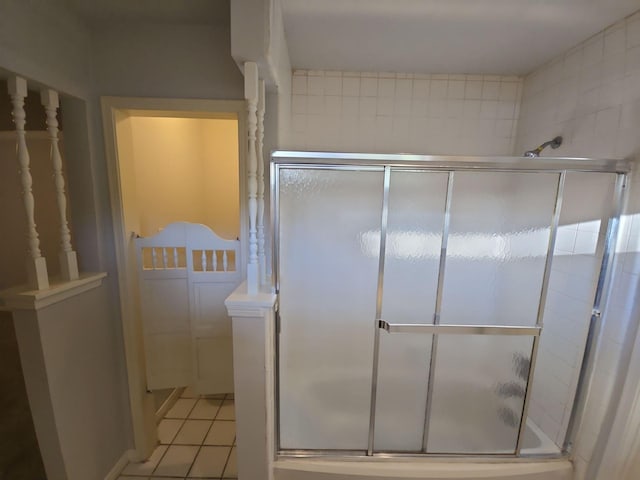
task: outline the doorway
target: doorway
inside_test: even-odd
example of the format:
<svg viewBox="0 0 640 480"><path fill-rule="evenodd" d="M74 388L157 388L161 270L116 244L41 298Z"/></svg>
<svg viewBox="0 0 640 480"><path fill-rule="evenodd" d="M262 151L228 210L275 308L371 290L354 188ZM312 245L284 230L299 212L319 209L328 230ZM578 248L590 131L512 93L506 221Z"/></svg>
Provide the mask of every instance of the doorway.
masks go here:
<svg viewBox="0 0 640 480"><path fill-rule="evenodd" d="M149 295L149 275L144 274L151 269L152 279L164 273L179 274L182 267L192 263L185 260L166 259L168 249L147 248L153 241L180 225L238 245L235 260L237 275L232 280L239 283L245 275L246 223L242 214L245 209L243 177L246 148L242 133L245 128L245 101L157 100L107 97L102 100L113 212L123 328L126 350L132 418L136 450L131 460L141 460L149 456L157 442L156 413L159 395L166 395L165 389L191 387L199 394L232 393L232 363L230 321L224 314L224 292L216 296L216 305L207 306L216 313L218 324L209 328L212 338L202 338L202 328L198 332L189 318L197 309L188 302L168 302L180 310L173 325L166 324L174 317L163 315L160 322L156 321L158 308L148 308L150 301L172 295L173 290L162 287L163 295ZM155 255L156 250L164 268L145 261L145 255ZM174 375L174 365L194 365L192 373L187 367L181 376ZM178 298L193 298L193 293L176 292ZM182 255L183 249L174 248L173 255ZM234 286L227 281L225 288L233 290ZM163 354L158 345L168 346ZM207 371L206 365L216 365Z"/></svg>

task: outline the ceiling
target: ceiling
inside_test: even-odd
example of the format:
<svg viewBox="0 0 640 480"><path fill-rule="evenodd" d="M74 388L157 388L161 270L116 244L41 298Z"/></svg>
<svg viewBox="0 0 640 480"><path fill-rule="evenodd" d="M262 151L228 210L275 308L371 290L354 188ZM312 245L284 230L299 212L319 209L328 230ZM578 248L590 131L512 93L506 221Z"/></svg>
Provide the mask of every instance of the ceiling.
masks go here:
<svg viewBox="0 0 640 480"><path fill-rule="evenodd" d="M287 41L293 68L434 73L525 74L621 19L640 9L640 0L282 0Z"/></svg>

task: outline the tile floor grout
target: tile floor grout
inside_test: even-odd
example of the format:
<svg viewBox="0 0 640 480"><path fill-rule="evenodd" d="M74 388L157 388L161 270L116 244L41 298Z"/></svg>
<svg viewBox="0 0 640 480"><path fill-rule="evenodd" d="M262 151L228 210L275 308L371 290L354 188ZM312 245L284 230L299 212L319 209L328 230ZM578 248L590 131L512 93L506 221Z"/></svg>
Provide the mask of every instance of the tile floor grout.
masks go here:
<svg viewBox="0 0 640 480"><path fill-rule="evenodd" d="M230 449L226 459L225 462L225 464L223 470L223 478L224 476L224 472L225 472L233 449Z"/></svg>
<svg viewBox="0 0 640 480"><path fill-rule="evenodd" d="M230 480L238 477L225 477L232 456L235 452L236 446L236 436L234 431L230 446L226 441L221 444L205 444L216 422L226 422L235 423L235 413L232 418L218 419L224 406L234 402L233 394L222 394L210 397L202 396L184 397L184 391L176 403L181 400L195 400L185 413L181 415L171 413L175 405L168 411L158 425L165 420L180 420L179 424L174 433L167 439L168 443L160 442L157 448L165 447L160 457L155 464L150 473L139 474L124 473L126 466L119 478L120 480L134 479L138 480L159 478L174 479L219 479ZM157 472L171 447L197 447L195 454L190 462L185 475L169 475ZM228 448L223 467L219 476L215 475L203 475L199 472L191 472L202 451L203 447ZM197 422L211 421L200 443L174 443L189 420ZM201 400L216 400L220 402L215 410L214 418L191 418L192 414ZM192 473L199 476L190 476Z"/></svg>

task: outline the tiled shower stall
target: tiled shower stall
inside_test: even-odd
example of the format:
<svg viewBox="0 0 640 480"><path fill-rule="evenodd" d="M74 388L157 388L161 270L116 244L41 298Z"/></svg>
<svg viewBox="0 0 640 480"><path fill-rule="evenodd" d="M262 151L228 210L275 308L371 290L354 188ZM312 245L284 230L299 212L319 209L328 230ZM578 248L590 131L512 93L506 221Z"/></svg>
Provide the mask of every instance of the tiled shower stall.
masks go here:
<svg viewBox="0 0 640 480"><path fill-rule="evenodd" d="M404 73L296 70L292 74L291 126L286 145L301 150L360 152L364 151L421 153L455 155L519 155L560 134L565 139L560 149L543 153L551 156L633 159L640 147L640 16L635 14L606 29L525 77L482 75L425 75ZM581 220L579 209L561 218L556 247L558 258L551 273L548 311L540 347L545 359L537 366L530 416L546 435L558 442L568 423L568 414L582 359L580 344L584 344L593 302L593 282L603 233L598 222ZM595 369L578 444L574 446L577 475L581 479L593 454L600 430L609 428L620 390L620 362L625 340L635 334L633 301L640 278L640 181L633 173L626 184L627 200L622 211L610 296L605 304ZM582 209L593 200L593 185L587 179L566 191ZM569 273L565 266L576 267Z"/></svg>

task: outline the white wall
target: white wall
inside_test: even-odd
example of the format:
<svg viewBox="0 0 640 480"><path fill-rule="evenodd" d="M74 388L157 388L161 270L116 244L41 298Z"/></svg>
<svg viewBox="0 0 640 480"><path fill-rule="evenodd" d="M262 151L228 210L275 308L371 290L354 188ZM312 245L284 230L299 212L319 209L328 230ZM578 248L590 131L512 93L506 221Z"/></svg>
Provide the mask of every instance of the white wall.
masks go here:
<svg viewBox="0 0 640 480"><path fill-rule="evenodd" d="M26 2L18 0L8 0L0 2L0 71L5 70L11 71L40 82L65 93L84 97L90 88L90 46L88 30L76 14L58 1L36 0Z"/></svg>
<svg viewBox="0 0 640 480"><path fill-rule="evenodd" d="M154 235L167 224L176 221L202 222L204 218L204 184L202 180L203 166L203 159L200 130L195 120L186 119L131 117L132 137L132 157L119 159L125 163L132 162L135 168L137 204L140 221L140 235L145 236Z"/></svg>
<svg viewBox="0 0 640 480"><path fill-rule="evenodd" d="M522 82L522 78L509 76L455 75L420 75L416 74L295 70L293 74L290 136L282 147L313 150L385 152L392 153L405 152L429 154L509 155L513 150Z"/></svg>
<svg viewBox="0 0 640 480"><path fill-rule="evenodd" d="M103 132L100 110L99 97L107 95L170 98L243 99L243 77L230 55L230 33L228 25L209 26L202 24L168 24L138 23L113 21L91 25L91 62L94 94L87 103L87 119L92 139L91 154L94 165L94 176L96 184L96 196L105 215L101 221L104 259L102 263L114 269L116 263L111 222Z"/></svg>
<svg viewBox="0 0 640 480"><path fill-rule="evenodd" d="M203 119L131 116L128 120L130 139L125 135L119 135L119 139L131 142L120 151L120 160L124 166L134 166L123 181L134 180L135 199L131 199L125 203L125 210L132 208L138 227L137 233L150 237L171 222L184 221L206 224L224 238L236 239L240 236L238 152L238 121L229 119Z"/></svg>
<svg viewBox="0 0 640 480"><path fill-rule="evenodd" d="M204 217L207 223L216 233L224 238L233 239L240 237L239 170L238 145L238 122L234 120L208 120L203 122L201 131L204 154L203 162L204 172L201 180L204 184Z"/></svg>
<svg viewBox="0 0 640 480"><path fill-rule="evenodd" d="M112 22L94 26L91 30L94 90L99 95L141 96L147 97L243 99L243 77L230 55L230 32L228 26L184 25L129 23Z"/></svg>
<svg viewBox="0 0 640 480"><path fill-rule="evenodd" d="M621 21L555 59L525 78L516 152L532 148L558 134L564 135L564 145L552 153L563 156L620 157L635 159L640 147L640 13ZM585 413L585 420L576 447L577 479L583 479L589 467L589 479L593 477L597 461L608 439L608 429L617 405L617 397L611 398L612 392L616 392L617 375L625 376L628 359L628 341L633 341L639 313L633 309L640 280L640 176L634 175L629 186L629 201L622 219L622 235L617 248L616 267L612 291L603 319L603 335L599 350L592 390ZM584 195L591 194L586 187ZM588 467L592 459L597 460Z"/></svg>
<svg viewBox="0 0 640 480"><path fill-rule="evenodd" d="M114 346L121 341L118 330L101 328L114 321L111 310L102 307L108 304L110 295L107 286L103 286L51 306L39 312L41 341L46 363L51 397L54 410L58 434L69 480L102 479L127 447L126 442L129 427L122 396L126 389L126 378L119 368L106 366L105 361L114 357Z"/></svg>
<svg viewBox="0 0 640 480"><path fill-rule="evenodd" d="M76 412L69 408L61 409L56 421L69 427L63 437L82 454L68 456L70 478L102 478L124 452L132 446L123 344L115 281L115 259L99 99L99 95L150 96L181 98L242 98L242 76L230 56L229 26L209 27L198 25L129 25L113 21L107 26L86 26L71 10L67 2L39 0L27 2L11 0L0 3L0 71L15 72L30 79L76 97L62 100L66 125L74 130L67 137L70 207L81 268L104 269L111 274L105 287L106 293L91 297L92 308L100 314L89 314L84 305L72 304L65 307L63 321L74 327L64 330L64 338L52 335L52 350L66 351L65 361L73 364L75 374L64 376L64 362L58 362L50 385L52 389L79 393L68 406L81 413L82 422L78 422ZM100 348L90 351L81 346L82 339L100 337ZM91 396L91 391L109 394Z"/></svg>
<svg viewBox="0 0 640 480"><path fill-rule="evenodd" d="M106 175L96 174L95 149L91 150L87 127L90 123L85 104L91 90L90 38L86 27L68 7L66 2L38 0L27 2L11 0L0 3L0 72L11 72L27 77L31 87L46 85L77 98L70 101L71 109L66 126L77 126L82 142L73 141L76 146L82 143L88 146L86 151L75 151L73 155L66 155L69 181L70 208L81 268L107 267L100 261L106 250L104 244L97 240L104 237L102 228L109 213L106 197L100 194L99 182L106 182ZM109 392L90 398L75 396L68 408L45 412L49 416L54 415L57 423L74 427L70 435L60 432L59 442L72 450L83 451L83 445L91 445L86 441L98 435L105 439L98 450L67 456L67 472L75 472L70 478L99 478L107 473L114 463L131 444L125 378L122 342L118 317L113 306L118 303L107 285L108 294L93 298L92 308L99 314L90 314L84 309L72 306L65 311L62 318L48 317L51 326L65 332L63 342L58 335L51 338L50 348L62 352L65 359L48 379L50 388L59 391L74 391L80 386L90 392ZM92 351L89 359L85 350L67 347L71 344L79 345L92 336L100 338L100 348ZM65 363L73 365L77 375L65 375ZM60 328L65 321L73 325L74 329ZM44 458L55 456L57 452L42 452ZM62 97L63 107L68 100Z"/></svg>

